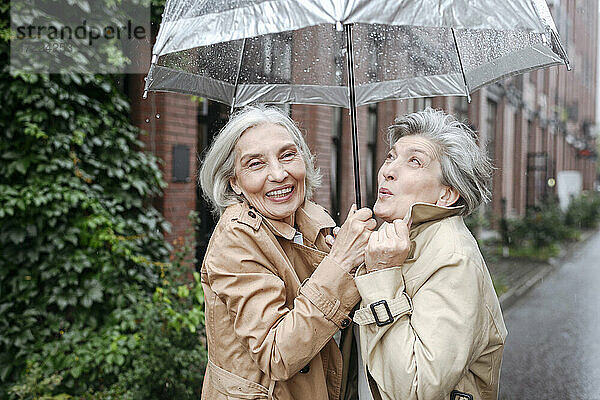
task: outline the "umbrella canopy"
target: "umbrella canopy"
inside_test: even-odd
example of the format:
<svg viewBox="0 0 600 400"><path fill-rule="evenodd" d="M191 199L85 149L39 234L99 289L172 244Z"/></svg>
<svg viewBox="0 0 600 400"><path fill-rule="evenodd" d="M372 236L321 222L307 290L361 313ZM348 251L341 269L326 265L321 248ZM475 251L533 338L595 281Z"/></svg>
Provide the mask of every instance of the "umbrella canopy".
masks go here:
<svg viewBox="0 0 600 400"><path fill-rule="evenodd" d="M482 86L510 75L542 67L568 62L558 39L557 31L544 0L194 0L168 0L154 48L152 63L146 82L146 91L170 91L198 95L237 107L257 102L315 104L348 107L352 114L357 202L360 206L355 107L383 100L438 96L465 96Z"/></svg>

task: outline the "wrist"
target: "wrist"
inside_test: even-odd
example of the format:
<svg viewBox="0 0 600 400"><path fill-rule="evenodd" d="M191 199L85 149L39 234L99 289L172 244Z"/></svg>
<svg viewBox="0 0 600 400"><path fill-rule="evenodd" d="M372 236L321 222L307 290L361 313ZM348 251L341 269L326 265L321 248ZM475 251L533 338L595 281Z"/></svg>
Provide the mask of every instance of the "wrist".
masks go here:
<svg viewBox="0 0 600 400"><path fill-rule="evenodd" d="M390 268L399 267L400 267L404 264L394 265L396 264L392 265L386 263L376 263L370 266L365 264L365 269L367 273L374 272Z"/></svg>
<svg viewBox="0 0 600 400"><path fill-rule="evenodd" d="M367 273L368 273L380 270L387 268L387 264L385 263L378 262L370 264L365 264L365 269Z"/></svg>
<svg viewBox="0 0 600 400"><path fill-rule="evenodd" d="M336 257L335 255L331 255L331 253L330 252L329 256L339 267L349 273L354 270L356 269L357 265L356 265L345 258L343 257Z"/></svg>

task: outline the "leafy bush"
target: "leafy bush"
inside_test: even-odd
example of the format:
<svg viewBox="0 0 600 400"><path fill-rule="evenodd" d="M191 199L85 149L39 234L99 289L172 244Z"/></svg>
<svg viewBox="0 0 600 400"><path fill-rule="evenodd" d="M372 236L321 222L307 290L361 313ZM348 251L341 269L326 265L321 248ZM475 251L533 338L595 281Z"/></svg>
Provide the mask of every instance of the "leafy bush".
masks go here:
<svg viewBox="0 0 600 400"><path fill-rule="evenodd" d="M129 122L129 104L119 89L118 76L74 75L36 75L12 73L4 63L0 68L0 90L3 94L0 123L0 301L0 398L67 398L71 395L122 398L189 398L198 395L205 355L201 332L189 332L203 325L201 288L195 281L188 286L175 286L176 263L166 263L171 250L163 235L169 226L151 203L165 186L156 158L140 151L139 130ZM3 1L0 5L0 55L7 59L9 54L8 3Z"/></svg>
<svg viewBox="0 0 600 400"><path fill-rule="evenodd" d="M591 193L587 192L572 200L565 214L565 222L568 226L578 228L589 229L597 227L600 221L600 195L597 193Z"/></svg>
<svg viewBox="0 0 600 400"><path fill-rule="evenodd" d="M180 282L188 280L191 245L187 242L177 254L173 263L161 265L161 284L157 287L153 296L140 296L136 304L127 309L114 311L100 330L89 329L64 334L59 340L46 344L28 360L29 366L20 383L13 386L10 392L24 399L33 399L41 395L57 399L72 393L90 399L188 399L199 398L206 359L206 352L201 328L204 324L203 296L199 273L194 272L192 281L186 284Z"/></svg>
<svg viewBox="0 0 600 400"><path fill-rule="evenodd" d="M564 216L557 202L553 201L548 201L537 209L529 209L524 218L507 220L507 233L510 246L521 246L529 244L539 248L546 247L559 241L571 238L573 237L573 231L564 224Z"/></svg>
<svg viewBox="0 0 600 400"><path fill-rule="evenodd" d="M585 193L573 199L566 212L562 212L557 202L549 199L540 207L528 210L524 218L506 219L507 243L510 248L510 255L521 257L540 259L546 259L558 254L557 243L567 240L575 240L579 238L581 229L587 229L596 227L600 221L600 197L596 194Z"/></svg>

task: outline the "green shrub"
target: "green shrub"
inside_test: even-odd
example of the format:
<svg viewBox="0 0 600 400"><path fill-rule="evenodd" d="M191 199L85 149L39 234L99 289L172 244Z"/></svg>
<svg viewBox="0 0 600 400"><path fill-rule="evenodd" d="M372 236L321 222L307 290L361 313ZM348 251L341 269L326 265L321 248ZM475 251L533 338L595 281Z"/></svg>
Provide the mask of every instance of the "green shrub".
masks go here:
<svg viewBox="0 0 600 400"><path fill-rule="evenodd" d="M560 241L573 239L575 236L575 231L564 223L564 216L557 202L548 200L539 208L527 210L525 217L521 218L510 219L506 220L507 226L508 245L512 247L523 247L532 246L538 248L546 248Z"/></svg>
<svg viewBox="0 0 600 400"><path fill-rule="evenodd" d="M195 281L188 287L171 287L176 281L164 270L172 247L163 238L168 225L151 203L165 186L156 158L141 151L140 131L129 122L129 104L119 88L119 76L69 75L39 75L11 73L5 62L0 68L0 90L3 94L0 120L0 298L0 397L19 398L42 398L44 393L51 396L109 392L121 385L126 393L141 393L144 398L188 398L198 393L202 376L204 353L201 331L192 333L188 329L202 327L201 289ZM0 3L0 54L8 60L8 3ZM157 287L161 294L153 297Z"/></svg>
<svg viewBox="0 0 600 400"><path fill-rule="evenodd" d="M190 263L195 261L189 257L193 249L193 241L178 239L179 251L175 252L173 262L160 265L160 282L152 296L143 291L130 292L128 298L132 301L125 307L116 309L105 318L103 325L96 329L86 328L62 333L58 339L42 345L29 355L27 368L18 383L11 388L12 395L20 399L35 399L39 398L58 399L72 395L89 399L191 399L200 397L203 374L206 362L206 351L204 341L203 296L199 273L194 272L190 281Z"/></svg>
<svg viewBox="0 0 600 400"><path fill-rule="evenodd" d="M128 120L128 104L115 88L112 79L90 76L58 75L54 76L10 75L6 66L0 74L0 88L5 98L0 111L0 130L4 132L0 145L0 256L2 289L0 293L0 309L4 315L0 322L0 381L7 382L17 377L32 346L58 339L62 333L100 328L110 313L129 304L133 292L151 290L156 283L156 270L145 260L161 260L168 256L169 250L162 233L168 226L162 217L151 205L152 197L160 194L164 184L155 158L137 150L141 144L136 138L140 133Z"/></svg>
<svg viewBox="0 0 600 400"><path fill-rule="evenodd" d="M596 193L591 193L587 192L576 198L573 198L565 214L565 222L568 226L580 229L589 229L597 227L600 220L600 195Z"/></svg>

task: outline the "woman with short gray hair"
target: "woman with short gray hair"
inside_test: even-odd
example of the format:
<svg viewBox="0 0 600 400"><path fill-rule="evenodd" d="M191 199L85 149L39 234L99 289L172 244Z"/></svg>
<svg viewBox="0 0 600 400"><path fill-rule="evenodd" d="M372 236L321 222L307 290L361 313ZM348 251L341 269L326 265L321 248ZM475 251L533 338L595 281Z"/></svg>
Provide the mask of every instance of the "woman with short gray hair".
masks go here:
<svg viewBox="0 0 600 400"><path fill-rule="evenodd" d="M308 200L319 183L319 174L304 138L291 119L276 108L260 106L246 108L235 114L217 136L207 153L200 171L200 184L219 219L211 238L201 267L201 278L204 291L208 362L203 384L202 399L221 400L236 398L289 399L350 399L353 392L347 389L349 362L343 362L340 348L351 350L352 330L342 336L339 347L333 337L338 331L351 325L351 312L359 297L351 272L364 260L364 248L376 224L369 209L352 210L342 226L332 247L327 246L326 236L335 223L323 208Z"/></svg>
<svg viewBox="0 0 600 400"><path fill-rule="evenodd" d="M488 202L491 198L490 187L493 167L484 151L476 142L477 135L466 125L462 123L453 116L428 108L421 112L410 114L397 119L388 129L388 143L394 143L402 137L410 135L420 135L432 141L438 148L442 174L442 183L456 188L460 194L459 204L465 205L458 214L465 216L470 214L478 208L480 204Z"/></svg>
<svg viewBox="0 0 600 400"><path fill-rule="evenodd" d="M244 199L235 193L229 184L229 180L234 176L235 146L240 136L248 129L255 126L269 124L281 125L289 134L298 148L306 167L306 183L305 198L310 199L315 189L319 187L321 182L321 173L314 163L314 159L304 138L297 126L290 118L274 107L257 106L245 108L232 116L229 122L214 140L205 157L199 175L199 183L213 208L213 213L220 216L227 207Z"/></svg>
<svg viewBox="0 0 600 400"><path fill-rule="evenodd" d="M398 118L389 129L390 150L378 174L378 196L373 213L385 221L371 236L365 252L365 265L356 272L355 281L362 298L361 308L356 311L354 321L359 325L361 353L367 372L359 386L363 400L371 396L385 400L402 399L488 400L497 399L502 352L507 333L498 300L488 271L475 239L464 224L463 215L469 214L490 197L491 164L470 129L450 115L430 108Z"/></svg>

